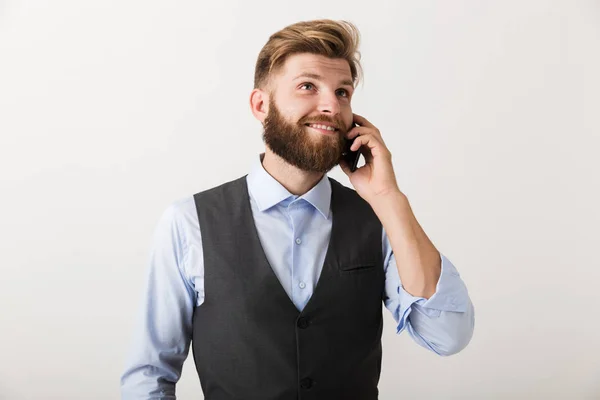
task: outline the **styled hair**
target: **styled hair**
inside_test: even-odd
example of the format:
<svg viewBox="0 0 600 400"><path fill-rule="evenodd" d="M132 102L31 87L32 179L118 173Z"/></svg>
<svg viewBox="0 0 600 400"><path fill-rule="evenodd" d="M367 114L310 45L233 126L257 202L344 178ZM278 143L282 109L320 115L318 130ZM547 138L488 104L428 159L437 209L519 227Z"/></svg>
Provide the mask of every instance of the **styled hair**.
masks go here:
<svg viewBox="0 0 600 400"><path fill-rule="evenodd" d="M349 63L352 79L355 85L362 76L362 69L360 63L360 53L358 49L360 38L359 32L355 25L346 21L337 21L326 19L321 20L303 21L288 26L273 34L261 50L256 63L254 79L254 88L263 88L267 85L270 75L276 72L282 67L289 56L300 53L308 53L325 56L331 58L339 58L344 59Z"/></svg>

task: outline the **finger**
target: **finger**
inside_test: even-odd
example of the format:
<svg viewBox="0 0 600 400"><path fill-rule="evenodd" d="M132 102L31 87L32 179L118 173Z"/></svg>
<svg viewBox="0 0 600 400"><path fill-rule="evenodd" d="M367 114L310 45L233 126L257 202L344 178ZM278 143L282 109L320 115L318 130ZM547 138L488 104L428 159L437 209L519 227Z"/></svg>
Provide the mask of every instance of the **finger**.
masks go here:
<svg viewBox="0 0 600 400"><path fill-rule="evenodd" d="M360 152L364 157L367 162L372 161L373 157L370 150L368 146L362 144L362 142L357 140L358 139L354 139L350 148L353 151L360 151ZM369 134L362 135L362 133L360 137L362 137L367 135ZM358 142L357 146L353 145Z"/></svg>
<svg viewBox="0 0 600 400"><path fill-rule="evenodd" d="M375 126L364 117L360 115L353 113L353 118L355 123L356 122L358 125L368 127L375 128Z"/></svg>
<svg viewBox="0 0 600 400"><path fill-rule="evenodd" d="M383 142L383 139L381 133L377 127L376 127L365 118L357 114L353 114L354 116L354 121L360 125L361 126L372 129L371 130L371 132Z"/></svg>
<svg viewBox="0 0 600 400"><path fill-rule="evenodd" d="M364 128L360 127L354 127L345 134L345 137L350 140L354 139L356 137L363 132L364 132Z"/></svg>
<svg viewBox="0 0 600 400"><path fill-rule="evenodd" d="M370 163L373 159L374 158L371 151L368 147L364 146L360 146L360 151L364 158L366 163Z"/></svg>
<svg viewBox="0 0 600 400"><path fill-rule="evenodd" d="M356 126L346 133L345 137L350 140L360 135L371 134L378 136L376 131L372 128L360 126Z"/></svg>
<svg viewBox="0 0 600 400"><path fill-rule="evenodd" d="M360 135L355 138L351 147L350 150L355 151L356 151L362 146L366 146L371 149L376 147L378 145L378 141L376 139L373 135L369 133L365 133Z"/></svg>
<svg viewBox="0 0 600 400"><path fill-rule="evenodd" d="M362 146L366 146L370 151L373 157L385 156L389 154L389 152L385 146L378 138L371 134L364 134L366 135L361 135L355 138L350 150L354 151L358 150Z"/></svg>
<svg viewBox="0 0 600 400"><path fill-rule="evenodd" d="M360 144L361 145L357 145L357 150L354 150L354 146L350 146L353 151L358 151L362 154L365 159L365 163L370 163L373 159L373 155L370 148L368 146L364 145Z"/></svg>

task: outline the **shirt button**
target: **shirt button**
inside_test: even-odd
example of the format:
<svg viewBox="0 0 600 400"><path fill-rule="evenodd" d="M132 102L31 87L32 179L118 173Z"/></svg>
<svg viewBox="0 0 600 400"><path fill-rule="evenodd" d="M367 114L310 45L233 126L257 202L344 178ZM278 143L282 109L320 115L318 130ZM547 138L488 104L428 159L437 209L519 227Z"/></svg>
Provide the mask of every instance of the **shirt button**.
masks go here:
<svg viewBox="0 0 600 400"><path fill-rule="evenodd" d="M303 241L299 238L298 238L295 240L296 244L300 245L302 242Z"/></svg>
<svg viewBox="0 0 600 400"><path fill-rule="evenodd" d="M300 288L303 289L307 286L306 285L304 282L300 282L299 285Z"/></svg>

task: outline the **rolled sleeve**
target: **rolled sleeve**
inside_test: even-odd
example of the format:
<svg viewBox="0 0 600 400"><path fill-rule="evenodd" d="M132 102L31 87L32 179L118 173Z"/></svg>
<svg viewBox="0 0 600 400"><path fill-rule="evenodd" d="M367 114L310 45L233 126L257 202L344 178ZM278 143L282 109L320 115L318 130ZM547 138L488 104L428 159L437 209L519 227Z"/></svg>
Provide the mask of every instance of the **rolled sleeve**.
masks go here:
<svg viewBox="0 0 600 400"><path fill-rule="evenodd" d="M437 284L435 293L428 299L414 296L405 291L398 276L397 267L392 253L386 268L386 299L385 304L392 314L397 322L396 332L399 334L406 329L414 340L420 345L440 355L449 355L457 353L467 345L472 337L474 326L474 309L468 294L467 289L456 268L447 257L441 254L441 273Z"/></svg>
<svg viewBox="0 0 600 400"><path fill-rule="evenodd" d="M400 295L404 302L413 304L421 308L427 314L432 317L436 317L440 315L441 311L466 312L470 302L467 289L456 268L446 256L440 253L441 259L441 273L437 284L435 293L428 299L411 296L400 284Z"/></svg>

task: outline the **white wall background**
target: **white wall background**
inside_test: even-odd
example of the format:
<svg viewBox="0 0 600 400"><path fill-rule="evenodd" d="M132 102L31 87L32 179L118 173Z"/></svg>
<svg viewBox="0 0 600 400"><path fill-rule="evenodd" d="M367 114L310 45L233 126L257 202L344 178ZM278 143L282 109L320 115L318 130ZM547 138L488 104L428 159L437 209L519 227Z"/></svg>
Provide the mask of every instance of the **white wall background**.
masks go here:
<svg viewBox="0 0 600 400"><path fill-rule="evenodd" d="M351 20L361 29L365 82L354 97L353 108L380 128L392 152L401 189L410 197L415 213L434 243L455 262L468 286L476 309L476 331L470 346L456 357L440 358L413 343L407 333L396 337L391 316L386 312L381 399L600 399L600 264L596 249L600 220L600 2L594 1L316 1L286 3L279 1L23 1L0 0L0 399L118 399L118 384L140 296L152 232L162 211L170 202L245 174L262 147L260 124L251 115L248 104L256 56L270 34L292 22L323 17ZM190 354L177 390L180 399L203 398ZM338 168L330 175L350 185Z"/></svg>

